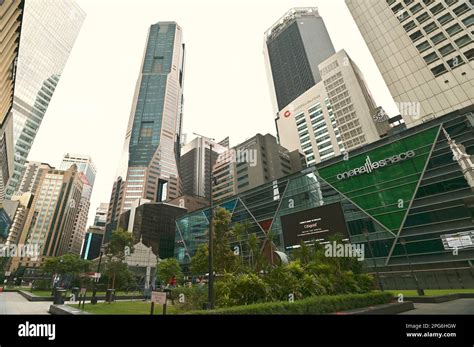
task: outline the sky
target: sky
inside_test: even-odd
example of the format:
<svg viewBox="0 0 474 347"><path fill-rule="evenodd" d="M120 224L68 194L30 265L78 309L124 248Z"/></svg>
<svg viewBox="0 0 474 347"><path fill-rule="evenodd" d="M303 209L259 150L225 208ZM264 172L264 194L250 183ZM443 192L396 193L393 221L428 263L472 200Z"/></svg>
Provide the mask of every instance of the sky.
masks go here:
<svg viewBox="0 0 474 347"><path fill-rule="evenodd" d="M194 138L194 132L219 140L229 136L233 146L259 133L276 135L273 105L266 73L263 51L263 33L292 7L317 7L324 20L336 51L344 48L361 70L377 104L383 107L391 117L398 114L395 104L365 43L343 0L101 0L76 0L87 15L43 121L28 158L58 166L65 153L90 155L98 170L91 200L89 224L93 223L94 212L101 202L108 202L120 159L133 96L144 50L149 26L160 21L176 21L182 28L186 52L184 90L183 133L187 134L187 142Z"/></svg>

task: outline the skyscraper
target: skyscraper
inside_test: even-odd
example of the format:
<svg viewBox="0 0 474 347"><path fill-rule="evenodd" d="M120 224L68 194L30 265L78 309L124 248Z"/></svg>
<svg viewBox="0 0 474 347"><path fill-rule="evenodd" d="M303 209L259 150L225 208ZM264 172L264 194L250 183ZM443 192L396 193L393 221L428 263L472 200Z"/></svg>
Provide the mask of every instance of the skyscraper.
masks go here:
<svg viewBox="0 0 474 347"><path fill-rule="evenodd" d="M24 3L22 0L10 0L5 2L1 1L0 12L0 115L0 201L4 200L5 188L10 176L13 172L13 130L11 118L9 116L13 101L13 95L15 82L17 61Z"/></svg>
<svg viewBox="0 0 474 347"><path fill-rule="evenodd" d="M184 60L184 47L181 28L174 22L160 22L150 26L144 55L133 101L132 108L125 141L125 159L122 163L126 165L126 170L122 170L118 176L126 177L123 202L120 211L128 210L136 199L144 198L154 202L162 201L180 196L182 191L179 173L180 142L182 115Z"/></svg>
<svg viewBox="0 0 474 347"><path fill-rule="evenodd" d="M341 154L366 144L377 140L386 134L390 128L388 121L388 116L380 113L372 97L361 71L343 49L319 64L319 69L322 80L282 109L277 115L276 122L280 143L290 151L299 150L304 152L308 166Z"/></svg>
<svg viewBox="0 0 474 347"><path fill-rule="evenodd" d="M180 168L180 172L183 188L183 195L198 196L209 199L210 189L209 174L210 170L209 165L213 166L215 163L219 154L224 152L229 149L204 137L197 137L193 140L181 148ZM210 159L210 145L212 142L212 156ZM209 161L211 158L211 164Z"/></svg>
<svg viewBox="0 0 474 347"><path fill-rule="evenodd" d="M6 196L10 197L17 190L27 157L43 118L46 112L69 55L86 15L74 0L27 0L24 7L23 21L16 74L16 78L10 128L13 133L13 172L6 187Z"/></svg>
<svg viewBox="0 0 474 347"><path fill-rule="evenodd" d="M300 170L305 166L305 161L299 149L292 152L278 144L276 138L270 134L257 134L251 138L219 155L213 169L213 200L218 201L272 181Z"/></svg>
<svg viewBox="0 0 474 347"><path fill-rule="evenodd" d="M71 154L67 153L64 157L58 169L65 170L69 169L72 165L76 165L77 169L79 172L78 176L82 183L82 191L80 200L77 209L77 213L71 238L69 244L69 252L77 254L80 254L82 245L87 227L87 222L90 205L90 200L96 175L96 168L90 157L90 156Z"/></svg>
<svg viewBox="0 0 474 347"><path fill-rule="evenodd" d="M473 62L474 56L474 36L471 28L474 23L473 2L465 0L418 0L414 1L388 0L384 1L374 0L346 0L347 5L401 113L409 127L470 105L474 99L474 90L472 82L474 78Z"/></svg>
<svg viewBox="0 0 474 347"><path fill-rule="evenodd" d="M74 226L82 193L83 184L76 166L74 165L66 171L54 169L43 170L41 178L36 194L34 198L21 234L19 238L19 243L27 245L38 245L41 254L38 259L28 258L12 258L10 269L16 269L19 265L27 267L38 267L45 257L58 256L69 252L71 238L73 234Z"/></svg>
<svg viewBox="0 0 474 347"><path fill-rule="evenodd" d="M264 54L267 62L268 76L275 91L277 111L281 110L296 98L322 80L317 65L332 55L335 51L323 20L315 7L307 7L303 8L292 8L269 29L265 33Z"/></svg>

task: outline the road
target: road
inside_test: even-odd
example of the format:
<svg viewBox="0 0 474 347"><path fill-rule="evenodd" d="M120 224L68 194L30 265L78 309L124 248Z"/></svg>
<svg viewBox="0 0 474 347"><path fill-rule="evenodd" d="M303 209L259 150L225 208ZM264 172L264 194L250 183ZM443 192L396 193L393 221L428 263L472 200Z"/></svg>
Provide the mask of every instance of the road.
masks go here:
<svg viewBox="0 0 474 347"><path fill-rule="evenodd" d="M423 314L474 314L474 299L470 298L466 298L462 299L459 299L442 303L415 303L415 309L400 314L410 315Z"/></svg>
<svg viewBox="0 0 474 347"><path fill-rule="evenodd" d="M0 315L9 314L49 314L48 312L51 302L30 302L19 294L15 292L0 292Z"/></svg>

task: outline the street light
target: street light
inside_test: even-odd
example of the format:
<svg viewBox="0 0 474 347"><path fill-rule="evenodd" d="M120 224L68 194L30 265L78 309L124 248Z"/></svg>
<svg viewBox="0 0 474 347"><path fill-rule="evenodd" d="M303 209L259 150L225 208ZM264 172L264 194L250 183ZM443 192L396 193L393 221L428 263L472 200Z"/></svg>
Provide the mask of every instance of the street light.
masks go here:
<svg viewBox="0 0 474 347"><path fill-rule="evenodd" d="M372 258L374 269L376 273L376 275L380 290L383 292L384 290L383 286L378 270L376 262L373 251L372 252L371 243L369 237L369 233L367 229L365 229L364 228L363 233L366 238L368 245L370 253L370 257Z"/></svg>
<svg viewBox="0 0 474 347"><path fill-rule="evenodd" d="M406 240L403 238L399 240L404 250L409 266L412 276L414 279L416 284L418 296L424 296L425 294L423 289L421 288L420 288L418 280L414 272L410 259L409 259L406 247Z"/></svg>
<svg viewBox="0 0 474 347"><path fill-rule="evenodd" d="M97 282L101 279L98 277L96 281L94 281L94 284L93 295L91 299L91 304L97 304L98 301L96 296L97 292ZM99 277L100 273L101 262L103 254L105 251L105 246L102 245L100 248L100 254L97 271Z"/></svg>
<svg viewBox="0 0 474 347"><path fill-rule="evenodd" d="M213 146L212 141L215 141L215 139L206 137L197 133L193 133L193 134L209 140L210 149L209 156L209 198L210 206L209 229L208 252L208 271L209 275L208 282L208 309L213 309L215 305L214 288L214 281L213 258L213 210L212 187L213 182L212 179L212 150ZM205 153L205 147L204 150Z"/></svg>

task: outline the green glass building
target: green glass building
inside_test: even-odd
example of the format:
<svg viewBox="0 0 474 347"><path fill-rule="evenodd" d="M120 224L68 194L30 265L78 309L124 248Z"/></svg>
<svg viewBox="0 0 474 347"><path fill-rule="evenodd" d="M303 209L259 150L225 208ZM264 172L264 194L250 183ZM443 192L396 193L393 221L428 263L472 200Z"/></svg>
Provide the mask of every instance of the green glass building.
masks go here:
<svg viewBox="0 0 474 347"><path fill-rule="evenodd" d="M474 184L474 167L466 168L459 157L453 158L455 145L464 151L464 163L472 163L474 152L474 105L392 135L348 153L309 167L300 172L248 191L216 204L231 211L233 222L247 222L249 233L256 233L262 241L269 230L277 250L290 254L302 242L326 242L325 236L335 232L346 236L352 244L364 244L365 254L364 262L369 272L378 272L385 287L394 289L415 288L412 269L423 288L474 288ZM209 209L204 209L186 215L176 221L177 226L174 255L186 269L199 244L207 243ZM243 247L244 257L248 255Z"/></svg>

